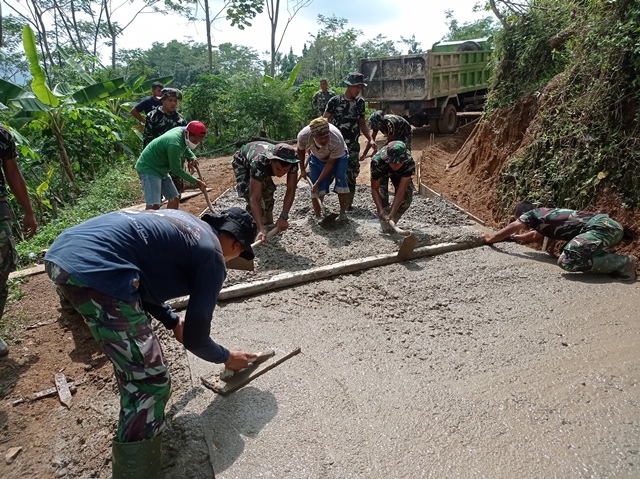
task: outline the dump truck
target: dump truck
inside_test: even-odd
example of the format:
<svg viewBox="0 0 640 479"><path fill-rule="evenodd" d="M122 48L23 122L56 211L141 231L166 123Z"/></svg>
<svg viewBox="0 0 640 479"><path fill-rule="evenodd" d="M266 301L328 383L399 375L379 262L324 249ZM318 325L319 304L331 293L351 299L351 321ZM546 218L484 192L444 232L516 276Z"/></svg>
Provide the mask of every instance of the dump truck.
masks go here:
<svg viewBox="0 0 640 479"><path fill-rule="evenodd" d="M378 58L362 59L360 65L360 71L364 74L367 84L362 93L370 109L378 109L404 117L414 126L418 127L428 125L433 132L450 134L456 132L460 117L480 115L488 91L491 72L489 68L489 60L493 50L488 38L463 41L437 42L426 53Z"/></svg>

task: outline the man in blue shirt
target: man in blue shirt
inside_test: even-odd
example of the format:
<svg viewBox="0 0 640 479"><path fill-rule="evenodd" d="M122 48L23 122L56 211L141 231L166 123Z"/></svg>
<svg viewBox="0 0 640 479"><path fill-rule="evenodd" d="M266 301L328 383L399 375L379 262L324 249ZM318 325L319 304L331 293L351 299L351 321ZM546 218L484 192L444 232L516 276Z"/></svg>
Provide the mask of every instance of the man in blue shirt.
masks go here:
<svg viewBox="0 0 640 479"><path fill-rule="evenodd" d="M161 82L154 82L152 85L152 95L145 98L136 105L130 112L137 120L143 124L146 124L146 118L141 115L141 111L148 115L154 109L162 105L161 97L164 86Z"/></svg>
<svg viewBox="0 0 640 479"><path fill-rule="evenodd" d="M113 477L160 477L160 434L164 428L165 407L170 395L170 376L159 341L154 333L149 315L162 322L189 351L206 361L220 363L233 370L244 369L256 355L240 351L230 351L213 341L210 336L210 325L218 296L227 273L225 262L239 256L251 260L254 256L251 244L257 233L256 225L250 214L240 208L231 208L219 214L206 213L201 219L179 210L119 211L96 217L65 231L56 239L45 256L45 270L62 294L84 318L97 342L113 364L119 388L121 409L118 430L113 442ZM186 295L190 296L185 318L181 319L164 301Z"/></svg>

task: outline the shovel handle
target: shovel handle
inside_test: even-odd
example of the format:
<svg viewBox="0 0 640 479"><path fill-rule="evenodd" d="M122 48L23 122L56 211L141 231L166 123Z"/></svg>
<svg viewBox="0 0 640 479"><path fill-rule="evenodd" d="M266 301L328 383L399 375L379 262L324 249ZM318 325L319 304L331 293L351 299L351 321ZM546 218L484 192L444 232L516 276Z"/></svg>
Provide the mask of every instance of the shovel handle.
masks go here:
<svg viewBox="0 0 640 479"><path fill-rule="evenodd" d="M203 193L209 209L210 209L211 213L215 213L213 206L208 195L208 193L205 188L203 191ZM202 176L198 165L196 163L195 167L198 177L200 181L204 181Z"/></svg>
<svg viewBox="0 0 640 479"><path fill-rule="evenodd" d="M272 228L267 234L267 241L274 237L274 236L279 233L278 228ZM263 245L264 242L262 240L258 240L251 245L253 249L254 248Z"/></svg>
<svg viewBox="0 0 640 479"><path fill-rule="evenodd" d="M389 224L396 233L401 235L404 236L408 236L412 233L411 232L397 227L395 223L391 220L389 220Z"/></svg>
<svg viewBox="0 0 640 479"><path fill-rule="evenodd" d="M317 199L320 205L323 217L327 216L326 211L326 209L323 203L323 201L318 198L314 198ZM310 176L305 176L305 178L309 184L309 185L312 191L313 189L313 183L309 177Z"/></svg>

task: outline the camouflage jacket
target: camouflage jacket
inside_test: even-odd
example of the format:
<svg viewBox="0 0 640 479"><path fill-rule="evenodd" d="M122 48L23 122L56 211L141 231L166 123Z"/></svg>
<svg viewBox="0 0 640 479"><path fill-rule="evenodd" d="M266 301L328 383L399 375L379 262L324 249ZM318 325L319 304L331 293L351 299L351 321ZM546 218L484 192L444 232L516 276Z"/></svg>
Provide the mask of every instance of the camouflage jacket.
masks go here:
<svg viewBox="0 0 640 479"><path fill-rule="evenodd" d="M387 146L383 146L373 157L370 164L371 176L371 180L379 180L385 178L389 178L392 180L414 176L416 167L415 162L409 150L403 156L402 161L402 165L399 169L395 171L390 167L388 162L383 159L383 153Z"/></svg>
<svg viewBox="0 0 640 479"><path fill-rule="evenodd" d="M518 218L519 222L537 231L545 236L550 238L568 241L581 233L587 222L594 218L596 214L591 212L557 208L537 208L525 213Z"/></svg>
<svg viewBox="0 0 640 479"><path fill-rule="evenodd" d="M251 178L261 182L268 178L273 177L274 173L271 164L271 160L264 156L265 152L273 150L274 145L270 143L261 141L255 141L246 144L233 155L232 164L236 167L243 167L249 171ZM287 174L298 173L298 163L294 163Z"/></svg>
<svg viewBox="0 0 640 479"><path fill-rule="evenodd" d="M331 115L330 122L338 127L349 149L353 143L357 144L360 133L359 123L358 122L360 118L365 118L365 103L362 97L358 97L352 100L345 99L344 94L340 94L331 98L328 103L325 111Z"/></svg>
<svg viewBox="0 0 640 479"><path fill-rule="evenodd" d="M4 168L4 160L12 160L17 158L17 150L15 142L10 132L6 129L0 126L0 160L2 164ZM8 196L8 192L6 187L4 175L2 169L0 169L0 197Z"/></svg>
<svg viewBox="0 0 640 479"><path fill-rule="evenodd" d="M143 147L145 147L153 140L175 127L188 125L186 121L177 111L168 115L159 107L153 110L148 114L144 128L143 137Z"/></svg>
<svg viewBox="0 0 640 479"><path fill-rule="evenodd" d="M402 141L406 144L407 148L411 150L412 130L410 123L407 120L400 116L391 114L388 114L383 117L381 124L381 130L386 135L393 135L394 139Z"/></svg>
<svg viewBox="0 0 640 479"><path fill-rule="evenodd" d="M320 115L324 113L326 106L328 102L335 94L334 90L329 89L325 92L322 92L322 90L317 91L312 98L312 103L313 107L319 111Z"/></svg>

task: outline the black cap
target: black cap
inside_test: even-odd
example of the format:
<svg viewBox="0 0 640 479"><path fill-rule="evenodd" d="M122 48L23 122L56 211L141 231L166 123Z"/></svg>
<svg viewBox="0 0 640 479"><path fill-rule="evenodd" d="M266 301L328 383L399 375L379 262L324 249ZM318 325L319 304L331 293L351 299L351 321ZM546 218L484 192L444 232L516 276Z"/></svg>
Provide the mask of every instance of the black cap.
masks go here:
<svg viewBox="0 0 640 479"><path fill-rule="evenodd" d="M255 256L254 252L251 245L257 234L257 226L252 216L244 209L237 207L233 207L216 214L207 212L202 215L201 219L209 224L218 231L225 231L233 235L245 250L240 255L243 259L252 260Z"/></svg>
<svg viewBox="0 0 640 479"><path fill-rule="evenodd" d="M519 217L523 214L532 210L535 209L535 205L534 205L530 202L526 201L522 201L516 205L514 212L514 216Z"/></svg>

